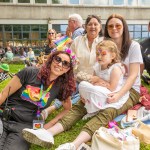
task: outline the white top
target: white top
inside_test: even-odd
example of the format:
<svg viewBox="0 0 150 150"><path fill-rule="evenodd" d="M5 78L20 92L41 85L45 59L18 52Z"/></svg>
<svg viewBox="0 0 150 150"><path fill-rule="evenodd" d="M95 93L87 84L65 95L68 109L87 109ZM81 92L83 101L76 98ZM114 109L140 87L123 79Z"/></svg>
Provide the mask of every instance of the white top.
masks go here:
<svg viewBox="0 0 150 150"><path fill-rule="evenodd" d="M126 69L127 72L125 76L124 77L124 83L125 83L128 77L129 73L129 64L132 63L137 63L142 64L143 62L143 60L141 52L141 48L138 42L134 41L132 41L131 46L130 46L128 55L125 60L126 61L121 62L126 66L127 71ZM137 77L132 87L134 89L138 92L140 93L140 87L141 83L140 76L140 70L139 68L139 72Z"/></svg>
<svg viewBox="0 0 150 150"><path fill-rule="evenodd" d="M85 34L86 35L76 37L71 45L70 49L75 53L77 58L79 62L79 64L77 70L75 72L83 71L85 72L93 75L94 70L93 69L93 65L95 64L96 60L96 46L99 42L103 40L103 37L99 37L95 38L92 44L91 50L90 48L89 50L87 35Z"/></svg>
<svg viewBox="0 0 150 150"><path fill-rule="evenodd" d="M114 67L117 66L122 70L122 76L121 76L117 87L115 91L119 91L123 85L123 81L124 71L125 73L124 68L121 64L122 63L116 63L111 66L107 69L103 70L101 70L101 65L97 62L93 67L96 74L96 76L97 76L108 82L110 82L110 79L111 73Z"/></svg>
<svg viewBox="0 0 150 150"><path fill-rule="evenodd" d="M34 59L35 58L34 51L31 51L27 53L29 59Z"/></svg>

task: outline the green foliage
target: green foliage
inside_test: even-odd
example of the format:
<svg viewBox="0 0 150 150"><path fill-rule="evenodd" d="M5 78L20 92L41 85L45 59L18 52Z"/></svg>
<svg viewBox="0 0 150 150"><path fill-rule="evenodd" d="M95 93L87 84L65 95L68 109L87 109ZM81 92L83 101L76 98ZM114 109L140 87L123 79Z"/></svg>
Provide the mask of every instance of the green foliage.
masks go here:
<svg viewBox="0 0 150 150"><path fill-rule="evenodd" d="M55 137L55 144L51 149L51 150L55 150L58 146L64 143L73 141L75 138L80 132L83 126L87 121L79 120L81 121L79 121L68 131L62 133L56 136ZM24 65L20 64L16 65L18 64L10 64L10 72L15 73L17 72L23 68L24 68ZM33 145L32 143L30 150L48 150L48 149L40 147L41 146ZM53 118L59 113L60 113L61 109L57 110L59 111L56 111L50 115L49 116L46 122L47 122ZM141 142L140 149L141 150L150 150L150 145L146 145L142 143ZM8 79L4 81L0 84L0 91L1 91L3 87L4 89L4 86L8 83L10 79ZM144 86L147 86L150 90L150 87L146 85ZM143 82L142 84L144 84Z"/></svg>

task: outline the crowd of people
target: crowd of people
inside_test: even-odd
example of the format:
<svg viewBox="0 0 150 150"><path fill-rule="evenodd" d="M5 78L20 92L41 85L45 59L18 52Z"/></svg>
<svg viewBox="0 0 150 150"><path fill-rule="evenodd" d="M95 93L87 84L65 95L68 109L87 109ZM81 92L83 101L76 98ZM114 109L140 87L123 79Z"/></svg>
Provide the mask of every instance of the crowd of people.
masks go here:
<svg viewBox="0 0 150 150"><path fill-rule="evenodd" d="M0 150L8 150L12 149L19 150L28 150L30 146L30 143L50 148L54 143L54 136L60 133L68 130L78 121L83 118L85 119L89 118L90 119L86 122L78 136L72 142L63 144L58 147L57 150L75 150L83 143L91 141L94 132L103 126L107 126L109 122L132 107L139 103L141 80L141 71L143 64L143 60L141 52L141 47L139 43L131 39L126 21L124 17L118 14L111 14L106 21L105 27L103 32L101 18L96 15L88 15L83 28L83 18L78 14L71 14L68 19L68 26L66 31L66 35L71 38L71 42L64 46L62 50L58 50L55 41L59 39L55 30L53 29L48 30L47 37L47 45L44 52L38 58L38 65L28 67L18 72L0 93L0 104L3 109L2 121L3 125L3 132L0 141ZM62 106L63 108L61 112L47 123L44 125L44 120L55 110ZM29 51L26 55L23 50L20 54L21 59L28 57L31 62L35 59L34 51L30 48ZM90 80L78 82L77 76L82 72L90 76ZM7 109L10 113L5 113ZM36 127L37 123L41 127Z"/></svg>

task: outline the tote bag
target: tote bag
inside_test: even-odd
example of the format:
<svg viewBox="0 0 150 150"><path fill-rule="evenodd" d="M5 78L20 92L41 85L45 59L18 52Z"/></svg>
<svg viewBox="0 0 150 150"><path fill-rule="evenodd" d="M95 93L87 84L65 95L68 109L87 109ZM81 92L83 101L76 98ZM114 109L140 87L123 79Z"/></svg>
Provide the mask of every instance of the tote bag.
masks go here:
<svg viewBox="0 0 150 150"><path fill-rule="evenodd" d="M109 135L108 129L104 127L100 127L99 130L97 130L94 134L92 138L92 144L91 146L92 150L139 150L140 148L140 144L139 139L134 137L133 139L132 137L132 140L121 141L121 140L110 134ZM121 130L120 128L119 133Z"/></svg>

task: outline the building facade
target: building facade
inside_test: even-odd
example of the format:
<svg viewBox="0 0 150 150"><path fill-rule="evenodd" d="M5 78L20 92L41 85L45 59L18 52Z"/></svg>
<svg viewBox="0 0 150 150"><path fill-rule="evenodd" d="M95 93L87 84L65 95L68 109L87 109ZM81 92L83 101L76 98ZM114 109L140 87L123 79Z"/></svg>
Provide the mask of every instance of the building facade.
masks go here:
<svg viewBox="0 0 150 150"><path fill-rule="evenodd" d="M102 24L105 25L105 22L109 15L113 13L118 13L122 15L126 18L129 28L131 37L137 40L146 38L150 36L147 28L150 17L149 18L150 10L150 0L0 0L0 11L1 9L0 18L0 45L6 46L8 43L14 46L29 46L33 47L35 46L42 47L45 43L46 38L48 29L53 28L58 32L65 33L66 27L67 27L68 19L69 14L76 13L80 14L83 18L85 20L89 14L95 14L101 16Z"/></svg>

